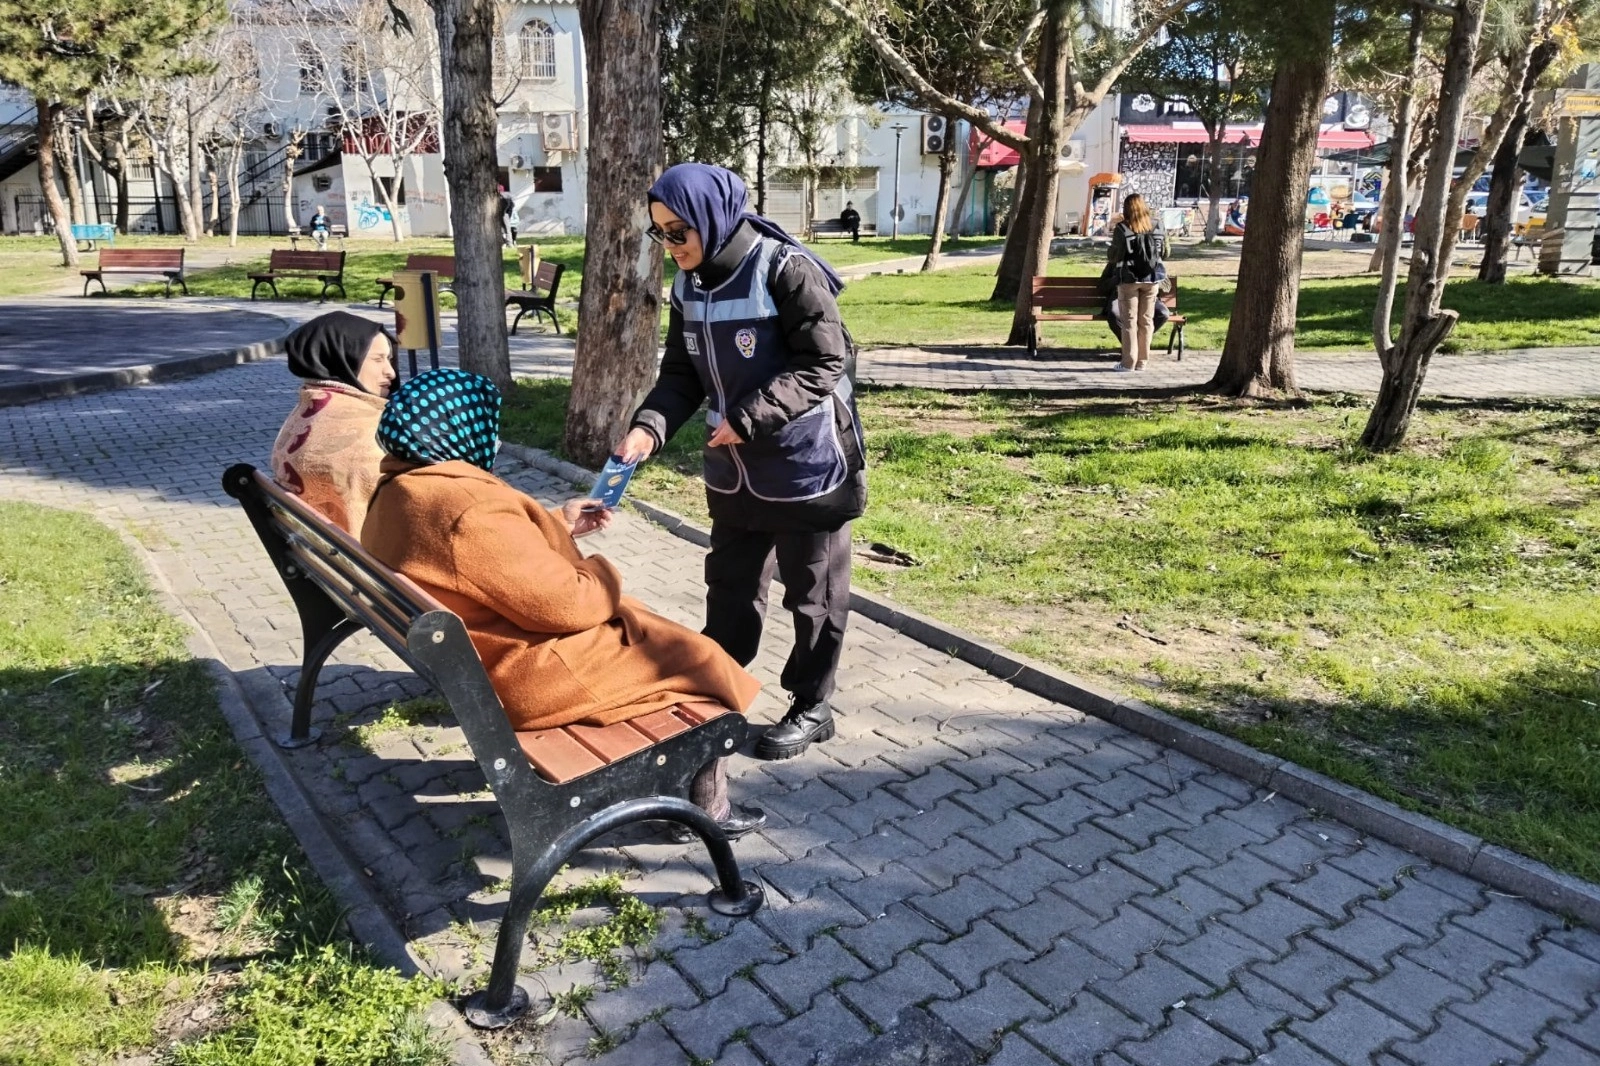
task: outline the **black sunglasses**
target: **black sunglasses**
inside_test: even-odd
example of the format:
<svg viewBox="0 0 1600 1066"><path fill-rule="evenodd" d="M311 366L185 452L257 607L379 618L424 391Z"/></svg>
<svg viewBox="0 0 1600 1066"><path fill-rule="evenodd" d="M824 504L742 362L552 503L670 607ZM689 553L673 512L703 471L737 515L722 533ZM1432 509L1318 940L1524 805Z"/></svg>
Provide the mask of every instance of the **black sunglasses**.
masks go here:
<svg viewBox="0 0 1600 1066"><path fill-rule="evenodd" d="M687 243L688 235L692 231L692 227L685 225L669 230L665 230L660 226L653 224L646 231L648 237L658 243L680 246Z"/></svg>

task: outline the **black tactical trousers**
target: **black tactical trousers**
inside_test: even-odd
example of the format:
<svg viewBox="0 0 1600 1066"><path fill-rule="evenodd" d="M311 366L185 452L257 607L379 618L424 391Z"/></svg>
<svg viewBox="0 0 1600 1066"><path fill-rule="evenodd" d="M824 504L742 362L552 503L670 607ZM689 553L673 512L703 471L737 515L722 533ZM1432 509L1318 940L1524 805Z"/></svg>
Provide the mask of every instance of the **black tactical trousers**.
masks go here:
<svg viewBox="0 0 1600 1066"><path fill-rule="evenodd" d="M775 571L785 587L783 605L794 617L795 641L781 676L781 685L801 703L826 699L833 693L849 612L851 545L849 522L833 532L790 533L753 530L713 521L705 570L707 589L707 621L703 631L742 665L748 665L758 653L770 583Z"/></svg>

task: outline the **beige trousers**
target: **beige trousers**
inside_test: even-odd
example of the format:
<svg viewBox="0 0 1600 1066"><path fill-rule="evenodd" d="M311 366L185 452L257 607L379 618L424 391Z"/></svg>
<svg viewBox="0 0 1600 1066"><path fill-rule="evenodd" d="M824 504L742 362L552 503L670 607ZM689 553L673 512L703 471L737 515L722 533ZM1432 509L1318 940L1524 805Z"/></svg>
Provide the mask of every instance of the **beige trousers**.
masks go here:
<svg viewBox="0 0 1600 1066"><path fill-rule="evenodd" d="M1154 310L1158 287L1156 283L1118 284L1119 315L1122 325L1122 365L1128 369L1144 369L1149 357L1154 326Z"/></svg>

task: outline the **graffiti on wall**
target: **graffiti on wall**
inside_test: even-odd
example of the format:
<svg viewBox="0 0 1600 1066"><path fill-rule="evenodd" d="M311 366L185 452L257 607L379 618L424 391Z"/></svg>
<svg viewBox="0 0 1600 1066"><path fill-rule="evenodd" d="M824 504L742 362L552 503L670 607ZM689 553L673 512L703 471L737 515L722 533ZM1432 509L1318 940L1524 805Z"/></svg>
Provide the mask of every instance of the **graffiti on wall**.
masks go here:
<svg viewBox="0 0 1600 1066"><path fill-rule="evenodd" d="M369 196L361 195L353 206L353 215L357 230L366 230L392 225L393 218L389 209L384 205L373 202ZM407 215L404 206L398 209L402 226L407 223Z"/></svg>
<svg viewBox="0 0 1600 1066"><path fill-rule="evenodd" d="M1122 146L1121 171L1125 179L1120 193L1124 196L1136 192L1142 195L1153 210L1171 205L1174 201L1175 146L1171 144L1149 143L1129 143Z"/></svg>

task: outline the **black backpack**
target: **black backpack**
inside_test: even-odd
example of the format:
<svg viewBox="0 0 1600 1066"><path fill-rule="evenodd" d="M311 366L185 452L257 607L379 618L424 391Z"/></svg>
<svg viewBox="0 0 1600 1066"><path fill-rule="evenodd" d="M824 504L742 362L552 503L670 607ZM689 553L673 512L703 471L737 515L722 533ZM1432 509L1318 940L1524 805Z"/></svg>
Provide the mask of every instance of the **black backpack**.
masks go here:
<svg viewBox="0 0 1600 1066"><path fill-rule="evenodd" d="M1159 279L1162 268L1161 253L1161 239L1158 232L1136 233L1124 227L1122 234L1124 246L1118 269L1118 282L1124 284L1155 281Z"/></svg>

